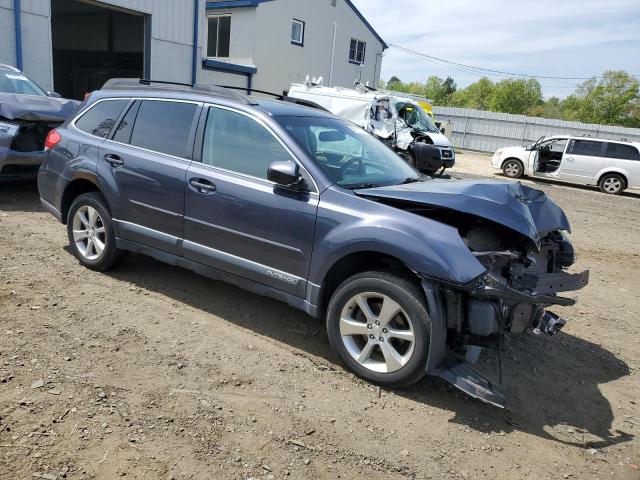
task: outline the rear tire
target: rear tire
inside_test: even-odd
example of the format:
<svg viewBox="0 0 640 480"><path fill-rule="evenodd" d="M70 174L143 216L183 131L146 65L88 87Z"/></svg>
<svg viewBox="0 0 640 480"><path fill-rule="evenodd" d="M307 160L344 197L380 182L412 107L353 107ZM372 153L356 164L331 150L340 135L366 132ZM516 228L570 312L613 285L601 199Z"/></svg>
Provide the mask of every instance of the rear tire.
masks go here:
<svg viewBox="0 0 640 480"><path fill-rule="evenodd" d="M67 229L70 246L74 254L83 266L94 270L103 271L109 269L125 256L125 252L117 249L112 218L104 198L100 192L90 192L78 196L73 202L69 210L67 220Z"/></svg>
<svg viewBox="0 0 640 480"><path fill-rule="evenodd" d="M373 383L392 388L407 386L415 383L425 376L430 344L431 321L425 303L424 294L417 285L405 278L388 272L378 271L368 271L351 277L341 284L332 295L327 312L327 330L331 345L347 368L363 379Z"/></svg>
<svg viewBox="0 0 640 480"><path fill-rule="evenodd" d="M503 164L502 168L504 175L510 178L518 179L524 176L524 165L520 160L511 158L506 160Z"/></svg>
<svg viewBox="0 0 640 480"><path fill-rule="evenodd" d="M602 176L598 184L600 190L604 193L612 195L618 195L623 192L626 188L626 182L623 176L619 174L612 173L610 174L606 174Z"/></svg>

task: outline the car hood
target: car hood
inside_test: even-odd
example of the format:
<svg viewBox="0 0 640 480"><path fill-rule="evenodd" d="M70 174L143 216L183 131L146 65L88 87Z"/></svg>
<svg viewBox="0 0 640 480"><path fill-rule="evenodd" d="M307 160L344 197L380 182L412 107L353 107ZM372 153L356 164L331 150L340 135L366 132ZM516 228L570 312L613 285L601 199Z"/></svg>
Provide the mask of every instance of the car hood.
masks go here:
<svg viewBox="0 0 640 480"><path fill-rule="evenodd" d="M416 205L434 206L477 216L505 226L531 239L539 249L542 238L552 231L559 230L570 231L570 226L564 211L541 191L514 182L486 181L475 181L467 180L461 181L433 180L400 185L355 190L356 195L373 199L407 202Z"/></svg>
<svg viewBox="0 0 640 480"><path fill-rule="evenodd" d="M60 98L18 94L6 93L0 92L0 117L10 120L39 121L54 122L63 122L74 112L80 103L79 101Z"/></svg>
<svg viewBox="0 0 640 480"><path fill-rule="evenodd" d="M440 147L451 147L451 143L447 137L443 134L439 132L438 133L430 132L425 132L431 139L432 140L434 145Z"/></svg>
<svg viewBox="0 0 640 480"><path fill-rule="evenodd" d="M501 148L498 150L503 156L508 153L510 155L512 155L518 157L523 155L526 151L525 147L519 146L512 146L510 147L505 147Z"/></svg>

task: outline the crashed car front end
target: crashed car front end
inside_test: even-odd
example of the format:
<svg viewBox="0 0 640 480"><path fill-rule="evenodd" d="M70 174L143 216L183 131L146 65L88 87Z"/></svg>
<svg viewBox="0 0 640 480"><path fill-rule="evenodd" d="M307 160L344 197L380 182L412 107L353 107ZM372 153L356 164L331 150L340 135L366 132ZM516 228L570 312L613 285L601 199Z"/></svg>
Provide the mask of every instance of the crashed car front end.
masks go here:
<svg viewBox="0 0 640 480"><path fill-rule="evenodd" d="M60 123L38 122L29 122L17 120L8 120L0 117L0 179L30 179L35 177L44 155L44 142L49 131Z"/></svg>
<svg viewBox="0 0 640 480"><path fill-rule="evenodd" d="M433 181L407 185L369 189L358 193L377 201L455 227L473 257L470 261L480 263L486 271L470 282L458 283L423 276L423 285L428 301L432 324L431 350L427 369L428 373L440 376L467 393L495 405L504 406L505 399L489 381L470 366L476 363L483 347L499 351L504 334L520 335L529 330L536 334L554 336L567 322L548 308L555 306L572 306L577 300L564 294L586 287L590 272L572 273L568 270L576 261L574 249L565 233L570 232L570 225L563 211L542 192L517 183L485 181L461 181L453 182Z"/></svg>
<svg viewBox="0 0 640 480"><path fill-rule="evenodd" d="M0 180L7 179L31 179L36 177L38 169L43 159L46 138L49 131L63 123L68 116L72 114L81 102L59 98L0 92Z"/></svg>

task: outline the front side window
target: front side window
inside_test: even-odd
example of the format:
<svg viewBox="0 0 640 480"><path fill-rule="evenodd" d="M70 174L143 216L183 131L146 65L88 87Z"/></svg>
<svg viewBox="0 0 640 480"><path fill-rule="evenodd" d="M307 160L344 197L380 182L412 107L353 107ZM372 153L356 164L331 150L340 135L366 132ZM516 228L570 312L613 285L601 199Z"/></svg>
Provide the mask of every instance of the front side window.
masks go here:
<svg viewBox="0 0 640 480"><path fill-rule="evenodd" d="M640 160L640 154L637 148L631 145L628 145L616 143L607 143L606 151L605 155L609 158L632 160Z"/></svg>
<svg viewBox="0 0 640 480"><path fill-rule="evenodd" d="M357 125L333 118L315 117L284 116L275 118L335 184L347 188L362 188L393 185L419 180L419 174L394 152Z"/></svg>
<svg viewBox="0 0 640 480"><path fill-rule="evenodd" d="M227 15L228 16L217 16L208 18L207 49L207 57L215 57L228 58L230 50L230 36L231 16Z"/></svg>
<svg viewBox="0 0 640 480"><path fill-rule="evenodd" d="M178 157L186 158L190 157L188 142L197 108L196 104L180 102L143 100L140 105L131 136L131 145Z"/></svg>
<svg viewBox="0 0 640 480"><path fill-rule="evenodd" d="M76 128L87 133L103 138L107 138L121 113L129 102L129 99L120 99L116 100L107 100L98 102L80 117L75 123Z"/></svg>
<svg viewBox="0 0 640 480"><path fill-rule="evenodd" d="M576 139L572 140L567 153L575 155L592 156L602 156L602 151L603 143L601 142L586 140Z"/></svg>
<svg viewBox="0 0 640 480"><path fill-rule="evenodd" d="M366 43L362 41L355 39L351 39L350 45L349 56L349 61L353 63L363 64L365 60L366 47Z"/></svg>
<svg viewBox="0 0 640 480"><path fill-rule="evenodd" d="M245 115L229 110L217 108L210 108L208 113L204 136L202 159L204 164L230 171L266 180L269 166L274 162L281 161L293 161L292 157L277 139L262 125Z"/></svg>
<svg viewBox="0 0 640 480"><path fill-rule="evenodd" d="M303 46L304 40L305 22L299 20L293 19L292 23L291 32L291 43L295 45Z"/></svg>
<svg viewBox="0 0 640 480"><path fill-rule="evenodd" d="M563 153L565 149L568 139L555 139L543 142L539 146L540 150L547 150L550 152L559 153Z"/></svg>

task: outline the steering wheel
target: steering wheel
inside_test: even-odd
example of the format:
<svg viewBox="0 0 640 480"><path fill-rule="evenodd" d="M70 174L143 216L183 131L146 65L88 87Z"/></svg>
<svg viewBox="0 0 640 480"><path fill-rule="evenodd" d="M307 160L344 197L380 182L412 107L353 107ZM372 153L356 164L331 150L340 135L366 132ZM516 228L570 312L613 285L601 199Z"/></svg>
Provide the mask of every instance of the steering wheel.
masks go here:
<svg viewBox="0 0 640 480"><path fill-rule="evenodd" d="M339 173L342 176L353 164L357 162L359 163L358 170L357 170L359 173L364 171L364 163L362 158L360 157L355 157L350 159L340 168Z"/></svg>

